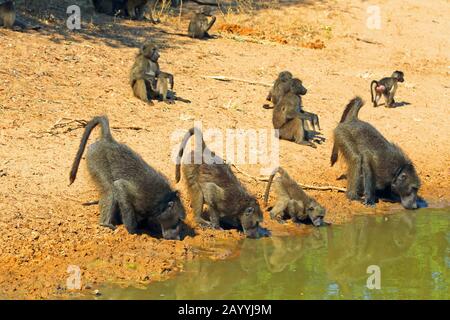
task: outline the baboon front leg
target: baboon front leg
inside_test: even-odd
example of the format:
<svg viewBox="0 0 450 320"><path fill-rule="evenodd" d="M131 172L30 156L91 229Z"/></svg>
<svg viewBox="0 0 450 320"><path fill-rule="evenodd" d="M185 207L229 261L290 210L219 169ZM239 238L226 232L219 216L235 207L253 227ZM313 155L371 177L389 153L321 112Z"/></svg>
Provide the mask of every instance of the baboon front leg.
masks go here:
<svg viewBox="0 0 450 320"><path fill-rule="evenodd" d="M116 225L120 223L119 219L117 218L118 210L117 202L114 200L113 191L109 191L104 194L99 201L100 215L99 224L102 226L107 227L113 230L116 230Z"/></svg>
<svg viewBox="0 0 450 320"><path fill-rule="evenodd" d="M375 184L374 177L371 165L369 159L371 158L368 156L363 156L362 159L362 170L364 186L364 204L370 206L374 206L376 201L375 194Z"/></svg>
<svg viewBox="0 0 450 320"><path fill-rule="evenodd" d="M279 198L276 203L275 205L270 212L270 215L271 219L277 220L278 222L283 223L284 223L284 220L282 219L284 215L284 212L288 206L289 200L289 198Z"/></svg>
<svg viewBox="0 0 450 320"><path fill-rule="evenodd" d="M211 38L211 37L208 32L214 24L216 20L216 18L217 17L213 16L210 21L205 30L204 31L205 36L209 38Z"/></svg>
<svg viewBox="0 0 450 320"><path fill-rule="evenodd" d="M130 195L134 193L134 187L127 181L123 179L120 179L113 182L113 197L117 200L123 222L127 230L130 234L134 234L138 233L138 223L136 218L136 214L131 202Z"/></svg>

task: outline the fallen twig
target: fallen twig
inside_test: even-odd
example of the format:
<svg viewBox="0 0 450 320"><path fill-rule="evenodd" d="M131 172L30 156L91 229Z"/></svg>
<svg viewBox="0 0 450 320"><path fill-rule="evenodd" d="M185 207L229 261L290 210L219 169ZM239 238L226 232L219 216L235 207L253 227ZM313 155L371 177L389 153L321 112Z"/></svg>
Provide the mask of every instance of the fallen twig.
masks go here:
<svg viewBox="0 0 450 320"><path fill-rule="evenodd" d="M305 189L316 190L325 191L330 190L334 190L340 192L347 192L346 188L339 187L335 186L319 186L303 184L299 183L299 187L300 186ZM234 164L231 164L236 170L237 171L243 175L256 181L264 182L268 182L270 178L266 177L256 177L249 174L244 171L238 167Z"/></svg>
<svg viewBox="0 0 450 320"><path fill-rule="evenodd" d="M356 40L359 41L364 42L370 44L381 45L381 43L374 41L368 40L361 38L357 37Z"/></svg>
<svg viewBox="0 0 450 320"><path fill-rule="evenodd" d="M273 85L267 83L250 80L243 79L239 78L223 76L201 76L204 78L212 79L222 81L235 81L247 83L256 85L260 85L268 87L270 87Z"/></svg>

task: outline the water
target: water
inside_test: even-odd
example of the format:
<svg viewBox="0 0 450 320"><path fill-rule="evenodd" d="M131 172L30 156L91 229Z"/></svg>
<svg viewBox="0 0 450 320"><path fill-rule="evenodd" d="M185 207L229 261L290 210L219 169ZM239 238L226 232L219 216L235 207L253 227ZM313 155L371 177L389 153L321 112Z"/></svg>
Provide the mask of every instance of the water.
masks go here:
<svg viewBox="0 0 450 320"><path fill-rule="evenodd" d="M102 298L125 299L450 299L449 269L450 265L450 209L423 209L382 216L357 216L348 224L315 229L313 233L307 236L275 237L256 240L247 239L243 241L240 255L236 258L218 262L205 259L197 259L187 264L184 272L169 280L149 285L147 289L107 287L102 288ZM368 277L367 268L372 265L378 266L380 271L380 289L369 289L367 285Z"/></svg>

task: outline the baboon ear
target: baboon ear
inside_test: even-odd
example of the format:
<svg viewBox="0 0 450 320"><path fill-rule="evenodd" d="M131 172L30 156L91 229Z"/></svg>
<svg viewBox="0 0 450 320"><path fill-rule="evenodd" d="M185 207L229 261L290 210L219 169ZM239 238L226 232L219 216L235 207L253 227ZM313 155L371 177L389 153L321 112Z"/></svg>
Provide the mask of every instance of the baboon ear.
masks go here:
<svg viewBox="0 0 450 320"><path fill-rule="evenodd" d="M254 213L255 212L255 208L253 207L250 207L246 208L246 209L244 213L246 215L250 215Z"/></svg>

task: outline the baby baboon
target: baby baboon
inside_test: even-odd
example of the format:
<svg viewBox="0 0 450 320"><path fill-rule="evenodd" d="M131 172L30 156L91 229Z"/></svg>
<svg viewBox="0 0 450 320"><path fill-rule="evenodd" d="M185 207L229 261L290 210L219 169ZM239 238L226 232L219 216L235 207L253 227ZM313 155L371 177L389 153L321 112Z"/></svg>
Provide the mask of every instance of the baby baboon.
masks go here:
<svg viewBox="0 0 450 320"><path fill-rule="evenodd" d="M266 98L267 101L271 101L274 107L280 100L283 96L289 92L290 88L290 82L293 78L292 72L287 71L283 71L279 73L279 74L273 85ZM269 109L274 109L268 104L264 104L262 108ZM306 95L306 87L304 93Z"/></svg>
<svg viewBox="0 0 450 320"><path fill-rule="evenodd" d="M387 141L379 131L371 125L358 119L358 113L364 103L360 97L356 97L349 102L344 111L340 123L334 131L334 143L331 158L331 166L338 160L338 153L342 152L347 164L347 197L351 200L357 200L364 195L364 204L373 206L377 199L377 195L382 195L396 201L400 197L401 204L407 209L417 209L417 193L420 187L420 180L412 163L398 146Z"/></svg>
<svg viewBox="0 0 450 320"><path fill-rule="evenodd" d="M160 56L158 47L154 44L150 42L146 42L143 46L137 56L130 72L130 84L136 97L146 102L151 105L153 105L152 99L159 99L171 104L175 98L171 93L170 98L172 99L167 99L168 95L168 86L170 82L170 88L173 89L174 83L173 75L169 73L163 72L160 69L158 62Z"/></svg>
<svg viewBox="0 0 450 320"><path fill-rule="evenodd" d="M189 24L188 33L189 37L198 39L211 38L208 32L216 21L216 17L212 15L210 6L204 6L196 13L195 13ZM211 19L208 23L208 17L211 17Z"/></svg>
<svg viewBox="0 0 450 320"><path fill-rule="evenodd" d="M309 219L314 226L318 227L326 224L323 220L326 210L312 198L307 195L303 190L288 174L285 170L280 167L272 173L270 177L265 191L264 200L266 206L271 185L273 181L275 190L277 195L277 199L276 203L270 212L271 218L282 221L286 218L290 218L295 222L304 222ZM272 181L277 172L280 173L281 176Z"/></svg>
<svg viewBox="0 0 450 320"><path fill-rule="evenodd" d="M272 120L274 128L279 130L279 138L294 142L302 145L306 145L314 148L318 147L314 143L308 140L304 126L304 120L310 119L310 117L300 112L302 103L300 95L306 90L303 86L301 80L295 78L290 81L290 89L275 106L273 113Z"/></svg>
<svg viewBox="0 0 450 320"><path fill-rule="evenodd" d="M138 233L141 228L147 229L152 223L160 224L163 237L167 239L180 239L180 233L182 221L185 217L185 211L177 192L172 190L166 177L151 167L136 153L124 144L118 143L111 135L108 119L104 116L93 118L87 125L84 133L70 173L70 184L74 183L82 155L91 132L97 125L101 126L101 138L88 148L86 159L90 175L100 190L100 225L115 229L116 225L123 223L130 234Z"/></svg>
<svg viewBox="0 0 450 320"><path fill-rule="evenodd" d="M16 19L16 13L14 3L13 1L7 1L1 4L0 5L0 26L5 26L3 27L8 28L12 29L15 23Z"/></svg>
<svg viewBox="0 0 450 320"><path fill-rule="evenodd" d="M389 77L385 77L378 81L374 80L372 81L370 86L371 94L371 101L373 102L373 106L376 107L378 106L378 102L383 94L385 101L385 107L391 108L395 106L394 96L396 92L398 86L398 82L404 82L404 73L401 71L396 71Z"/></svg>
<svg viewBox="0 0 450 320"><path fill-rule="evenodd" d="M234 228L238 228L243 230L247 237L252 238L257 238L261 235L259 225L263 218L260 208L255 198L249 194L234 175L229 165L224 163L223 159L217 156L205 145L201 131L197 128L191 128L186 134L181 143L176 164L176 181L179 182L180 178L180 169L181 167L190 198L196 221L201 225L206 225L218 229L223 225L227 225ZM190 137L195 134L196 138L196 147L191 153L187 164L185 160L181 165L184 150ZM208 206L207 216L210 218L208 222L202 217L204 203Z"/></svg>

